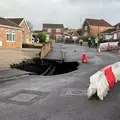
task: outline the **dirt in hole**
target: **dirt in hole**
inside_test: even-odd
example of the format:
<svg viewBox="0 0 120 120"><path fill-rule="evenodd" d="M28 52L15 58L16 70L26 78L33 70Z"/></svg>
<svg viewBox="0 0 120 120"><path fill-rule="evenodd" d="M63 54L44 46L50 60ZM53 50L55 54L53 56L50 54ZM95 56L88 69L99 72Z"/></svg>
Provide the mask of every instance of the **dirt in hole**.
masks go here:
<svg viewBox="0 0 120 120"><path fill-rule="evenodd" d="M15 64L11 65L11 68L14 68L30 72L34 73L38 75L50 76L51 75L57 75L67 73L74 71L78 69L79 63L77 62L64 62L60 63L56 61L51 61L53 62L49 61L44 61L39 58L35 58L30 60L25 60L18 64Z"/></svg>

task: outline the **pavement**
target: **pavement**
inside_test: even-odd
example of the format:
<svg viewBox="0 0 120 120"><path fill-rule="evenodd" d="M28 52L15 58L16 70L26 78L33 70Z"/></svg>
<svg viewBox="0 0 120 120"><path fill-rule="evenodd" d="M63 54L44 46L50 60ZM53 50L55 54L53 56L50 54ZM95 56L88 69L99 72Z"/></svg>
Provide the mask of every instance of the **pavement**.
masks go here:
<svg viewBox="0 0 120 120"><path fill-rule="evenodd" d="M16 79L22 77L29 76L30 75L34 75L34 73L30 72L28 72L16 69L8 69L4 70L1 70L0 73L0 82L3 82Z"/></svg>
<svg viewBox="0 0 120 120"><path fill-rule="evenodd" d="M86 95L86 91L89 85L89 77L100 69L107 65L111 64L120 60L120 57L116 56L116 54L108 52L104 52L100 55L98 55L96 50L88 47L72 45L60 44L54 44L53 47L58 50L62 47L66 54L65 60L74 61L80 61L81 56L84 51L87 54L89 59L89 63L80 65L78 70L66 74L51 76L40 76L36 75L32 76L28 76L12 81L8 81L0 84L0 120L120 120L119 108L120 110L120 91L119 89L120 83L117 83L114 88L110 91L104 101L100 101L95 95L92 99L88 100ZM73 51L76 50L76 52Z"/></svg>
<svg viewBox="0 0 120 120"><path fill-rule="evenodd" d="M6 69L10 68L10 65L14 64L18 64L19 63L25 59L31 59L37 55L35 54L39 54L40 50L41 49L26 49L24 48L20 50L16 49L0 49L0 70Z"/></svg>

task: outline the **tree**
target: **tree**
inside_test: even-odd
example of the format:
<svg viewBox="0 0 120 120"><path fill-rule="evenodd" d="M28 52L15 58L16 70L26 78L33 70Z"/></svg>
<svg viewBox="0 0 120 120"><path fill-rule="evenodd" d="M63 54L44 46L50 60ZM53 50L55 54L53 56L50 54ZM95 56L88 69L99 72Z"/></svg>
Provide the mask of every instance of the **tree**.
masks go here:
<svg viewBox="0 0 120 120"><path fill-rule="evenodd" d="M31 22L29 21L27 21L28 26L31 32L32 30L33 32L33 26Z"/></svg>
<svg viewBox="0 0 120 120"><path fill-rule="evenodd" d="M41 43L46 42L46 38L47 38L45 33L41 32L36 36L39 38L39 39Z"/></svg>

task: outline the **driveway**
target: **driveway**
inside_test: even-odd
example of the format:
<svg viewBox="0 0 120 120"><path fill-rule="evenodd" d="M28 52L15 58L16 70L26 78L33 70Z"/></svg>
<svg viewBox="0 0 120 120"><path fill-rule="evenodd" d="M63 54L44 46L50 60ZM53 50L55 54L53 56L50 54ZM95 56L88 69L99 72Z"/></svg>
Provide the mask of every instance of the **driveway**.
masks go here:
<svg viewBox="0 0 120 120"><path fill-rule="evenodd" d="M116 84L113 90L111 90L107 96L104 100L105 101L101 101L95 97L91 98L93 99L88 100L86 96L86 91L88 87L89 83L89 77L103 67L107 65L111 64L120 60L120 57L119 57L112 53L106 52L101 55L98 55L96 50L85 47L76 46L74 45L54 44L58 51L58 46L61 45L62 49L63 47L67 54L67 60L69 59L78 61L78 56L82 56L82 52L86 52L88 56L89 60L89 64L82 64L80 65L78 70L65 74L53 76L38 76L38 75L21 78L13 81L5 82L0 84L0 120L119 120L120 118L119 110L120 106L120 83ZM73 53L74 49L76 49L76 52L74 52ZM80 53L81 54L76 54L77 51L78 53ZM72 53L74 57L72 59ZM81 52L78 51L83 51ZM70 58L69 56L70 53Z"/></svg>
<svg viewBox="0 0 120 120"><path fill-rule="evenodd" d="M40 50L41 49L23 49L19 50L9 49L0 49L0 69L5 69L9 68L11 64L15 64L20 62L25 59L30 59L36 56L36 54L39 54Z"/></svg>

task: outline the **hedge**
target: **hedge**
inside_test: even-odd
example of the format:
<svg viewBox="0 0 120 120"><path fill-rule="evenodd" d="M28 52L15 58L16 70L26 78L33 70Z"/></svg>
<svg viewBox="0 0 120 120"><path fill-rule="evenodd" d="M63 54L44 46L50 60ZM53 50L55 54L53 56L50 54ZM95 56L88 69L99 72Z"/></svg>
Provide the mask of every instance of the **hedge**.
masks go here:
<svg viewBox="0 0 120 120"><path fill-rule="evenodd" d="M43 44L31 44L23 43L22 46L22 48L42 48Z"/></svg>

